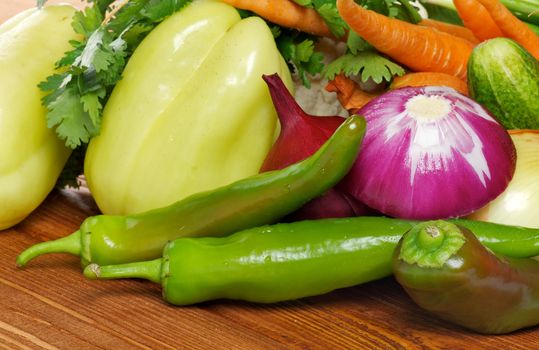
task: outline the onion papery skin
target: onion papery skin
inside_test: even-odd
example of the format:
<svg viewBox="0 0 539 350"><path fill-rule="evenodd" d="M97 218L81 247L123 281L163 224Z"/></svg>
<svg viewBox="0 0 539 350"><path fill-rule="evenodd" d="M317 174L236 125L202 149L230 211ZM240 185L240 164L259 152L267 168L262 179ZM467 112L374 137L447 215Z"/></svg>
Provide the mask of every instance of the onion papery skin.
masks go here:
<svg viewBox="0 0 539 350"><path fill-rule="evenodd" d="M428 86L424 87L407 87L388 92L376 98L360 109L358 113L365 116L367 123L367 130L358 159L342 183L346 190L360 201L386 215L401 218L426 220L464 216L483 206L503 192L514 174L516 159L515 147L507 132L494 117L475 101L447 87ZM421 101L429 101L420 110L433 118L422 118L410 111ZM445 108L445 113L435 113L437 105Z"/></svg>
<svg viewBox="0 0 539 350"><path fill-rule="evenodd" d="M316 152L346 119L339 116L316 116L307 114L296 101L277 74L262 76L267 84L278 115L281 127L278 137L265 159L260 171L262 172L285 168L290 165L303 160ZM319 197L314 199L307 203L299 210L289 215L285 220L290 221L358 216L370 213L369 209L350 195L341 191L337 185Z"/></svg>

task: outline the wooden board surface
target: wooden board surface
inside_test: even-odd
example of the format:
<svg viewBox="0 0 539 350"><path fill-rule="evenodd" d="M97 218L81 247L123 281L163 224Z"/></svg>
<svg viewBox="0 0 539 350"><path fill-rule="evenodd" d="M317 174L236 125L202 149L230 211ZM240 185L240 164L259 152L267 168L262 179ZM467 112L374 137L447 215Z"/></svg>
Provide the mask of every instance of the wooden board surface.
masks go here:
<svg viewBox="0 0 539 350"><path fill-rule="evenodd" d="M259 305L241 302L219 301L188 307L174 307L160 300L160 287L146 281L131 280L113 281L88 281L82 277L78 258L60 254L49 255L34 260L25 269L18 269L15 265L16 256L25 248L35 243L64 236L75 230L85 218L98 212L88 191L53 191L40 208L21 224L0 234L0 349L256 349L539 349L539 329L530 329L503 336L481 336L447 324L430 317L415 306L392 278L333 292L326 295L271 305ZM33 4L32 0L0 0L0 13L3 18Z"/></svg>
<svg viewBox="0 0 539 350"><path fill-rule="evenodd" d="M150 282L137 280L89 281L81 277L79 261L76 257L59 254L44 256L33 261L23 270L15 266L16 255L29 245L45 240L61 237L77 229L84 218L98 212L88 191L53 191L42 206L21 224L2 233L0 239L0 348L27 349L312 349L524 349L539 348L539 329L530 329L503 336L482 336L454 327L430 317L415 306L392 278L336 291L326 295L270 305L259 305L242 302L218 301L187 307L172 306L161 300L159 287Z"/></svg>

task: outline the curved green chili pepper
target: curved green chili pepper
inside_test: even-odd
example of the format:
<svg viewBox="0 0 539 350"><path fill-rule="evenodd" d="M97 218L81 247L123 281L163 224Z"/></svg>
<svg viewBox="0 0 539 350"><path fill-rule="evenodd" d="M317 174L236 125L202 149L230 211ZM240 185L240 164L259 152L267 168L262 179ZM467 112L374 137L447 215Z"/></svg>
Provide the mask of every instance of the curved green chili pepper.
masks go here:
<svg viewBox="0 0 539 350"><path fill-rule="evenodd" d="M532 259L521 259L497 256L483 246L469 229L443 221L420 223L404 236L395 252L393 268L396 279L419 306L441 318L480 333L495 334L507 333L521 328L539 324L539 262Z"/></svg>
<svg viewBox="0 0 539 350"><path fill-rule="evenodd" d="M64 252L81 256L82 263L114 264L151 259L161 256L164 245L169 241L179 237L208 236L218 236L227 235L242 229L275 222L285 215L299 208L308 201L334 186L349 170L356 158L364 135L366 126L364 118L360 116L354 116L347 119L321 148L309 158L281 170L259 174L211 191L196 194L169 206L139 214L124 216L101 215L87 218L76 232L59 240L40 243L29 248L17 257L17 265L23 266L34 257L47 253Z"/></svg>
<svg viewBox="0 0 539 350"><path fill-rule="evenodd" d="M169 243L164 249L162 258L148 261L120 265L100 266L93 264L86 267L84 274L89 278L146 278L162 285L164 299L173 304L186 305L214 299L228 298L267 303L299 298L326 293L335 289L352 286L391 275L393 252L403 234L411 229L417 222L380 217L347 218L304 221L251 228L226 237L180 238ZM513 240L510 234L526 232L529 238L534 237L535 243L539 242L539 229L529 229L461 220L457 220L461 224L480 229L485 244L492 242L514 242L514 249L505 249L507 245L490 244L490 248L499 247L502 251L515 253L530 252L521 242ZM535 255L539 251L536 244Z"/></svg>

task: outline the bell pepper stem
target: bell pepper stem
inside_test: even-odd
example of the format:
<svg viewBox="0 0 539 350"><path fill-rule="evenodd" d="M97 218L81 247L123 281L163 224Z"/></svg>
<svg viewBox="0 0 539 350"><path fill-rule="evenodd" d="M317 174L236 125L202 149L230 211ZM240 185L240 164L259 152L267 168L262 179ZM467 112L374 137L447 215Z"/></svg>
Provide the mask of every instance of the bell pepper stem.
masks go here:
<svg viewBox="0 0 539 350"><path fill-rule="evenodd" d="M80 256L81 252L81 232L78 230L73 233L60 239L43 242L30 247L21 253L16 259L17 266L22 267L26 265L28 261L32 260L34 258L43 254L54 253L68 253L73 255Z"/></svg>
<svg viewBox="0 0 539 350"><path fill-rule="evenodd" d="M458 251L466 241L465 237L458 226L446 221L439 220L435 221L428 221L416 225L403 237L402 247L399 254L399 258L409 264L416 264L422 267L440 268L444 265L446 261Z"/></svg>
<svg viewBox="0 0 539 350"><path fill-rule="evenodd" d="M146 279L156 283L161 283L162 258L158 258L153 260L115 265L100 266L94 263L91 264L86 267L83 272L84 276L90 279L106 279L129 278L137 278Z"/></svg>

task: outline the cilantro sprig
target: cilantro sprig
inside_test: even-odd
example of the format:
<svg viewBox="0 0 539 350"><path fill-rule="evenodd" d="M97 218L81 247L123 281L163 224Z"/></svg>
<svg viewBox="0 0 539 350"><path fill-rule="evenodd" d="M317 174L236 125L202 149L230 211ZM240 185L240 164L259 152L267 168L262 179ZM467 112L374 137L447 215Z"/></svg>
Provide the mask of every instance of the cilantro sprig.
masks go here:
<svg viewBox="0 0 539 350"><path fill-rule="evenodd" d="M358 76L364 83L370 79L376 83L381 83L384 81L390 81L395 76L399 76L404 74L404 69L399 65L393 62L371 49L358 52L356 55L348 53L338 58L326 67L325 76L330 80L334 79L336 75L342 72L347 76Z"/></svg>
<svg viewBox="0 0 539 350"><path fill-rule="evenodd" d="M405 71L403 67L392 61L374 49L372 46L353 31L343 22L345 26L345 30L348 34L347 41L347 52L342 56L327 65L323 70L324 77L331 81L337 75L341 73L349 77L353 76L357 76L364 82L371 80L378 84L384 81L389 82L395 76L403 75ZM393 18L397 18L408 22L415 23L419 22L421 18L417 9L407 0L360 0L359 4L371 10ZM325 6L332 7L336 7L336 0L293 0L299 3L307 3L321 14L319 10L321 1ZM322 16L328 25L330 26L326 17Z"/></svg>
<svg viewBox="0 0 539 350"><path fill-rule="evenodd" d="M114 86L120 79L128 59L146 34L166 18L182 8L192 0L130 0L119 9L113 0L87 0L91 5L76 13L72 22L73 29L82 39L69 42L74 48L55 64L59 72L49 77L38 86L46 93L42 101L47 110L47 125L55 130L58 136L69 147L74 149L88 143L90 139L99 133L103 108ZM38 6L42 6L47 0L38 0Z"/></svg>
<svg viewBox="0 0 539 350"><path fill-rule="evenodd" d="M309 35L298 31L290 30L274 26L272 29L276 42L278 48L286 62L291 66L292 70L294 70L304 86L310 88L311 84L309 76L312 76L322 72L324 65L323 61L324 57L322 53L315 51L315 38Z"/></svg>
<svg viewBox="0 0 539 350"><path fill-rule="evenodd" d="M328 26L333 35L337 38L341 38L347 35L347 51L345 55L324 66L323 64L317 65L315 69L305 69L305 61L291 60L296 68L304 85L309 86L307 74L322 73L327 79L331 80L338 74L343 73L347 76L358 75L362 81L371 80L375 82L389 81L396 75L404 75L404 69L381 54L354 32L348 26L340 16L336 6L336 0L294 0L298 5L315 9ZM421 20L418 10L407 0L358 0L359 4L369 9L387 16L415 23Z"/></svg>
<svg viewBox="0 0 539 350"><path fill-rule="evenodd" d="M335 37L339 38L346 34L348 27L344 20L340 16L336 6L336 0L293 0L298 4L305 7L309 7L315 9L327 25L330 30Z"/></svg>

